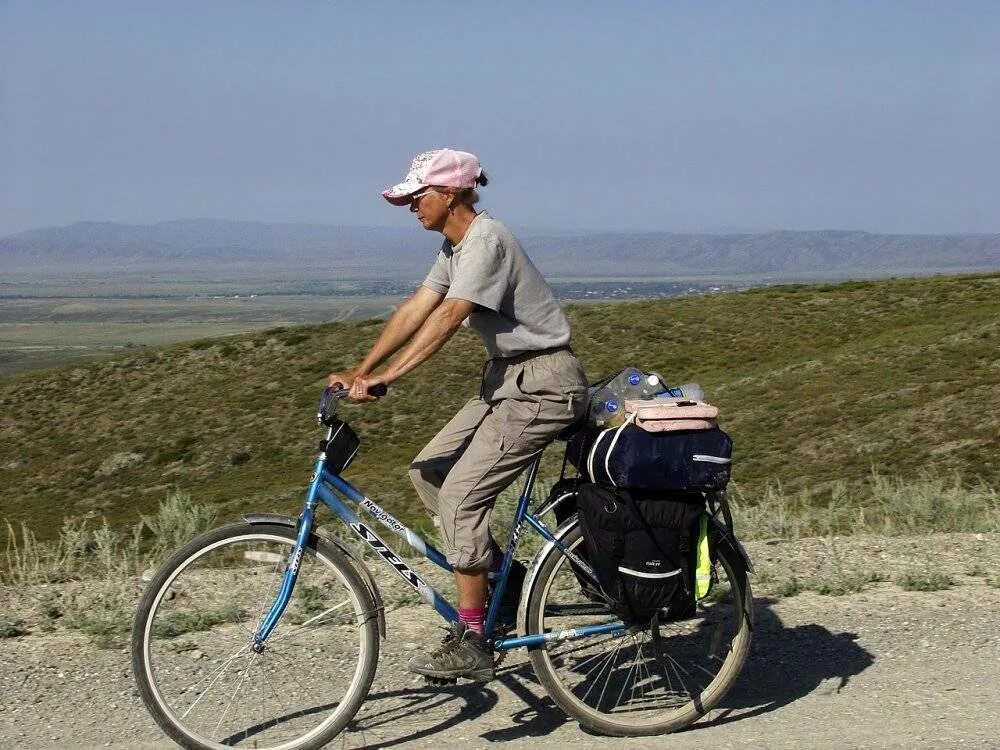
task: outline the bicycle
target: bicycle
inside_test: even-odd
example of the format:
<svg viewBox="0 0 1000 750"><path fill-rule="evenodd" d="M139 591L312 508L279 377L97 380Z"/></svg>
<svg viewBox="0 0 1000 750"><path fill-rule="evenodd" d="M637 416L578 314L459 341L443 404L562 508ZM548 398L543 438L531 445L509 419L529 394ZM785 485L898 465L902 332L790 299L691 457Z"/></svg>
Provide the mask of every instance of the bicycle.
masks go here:
<svg viewBox="0 0 1000 750"><path fill-rule="evenodd" d="M242 521L208 531L173 552L152 578L140 602L132 631L132 662L141 697L162 730L182 747L204 750L237 746L283 750L319 749L345 729L362 705L374 678L381 640L386 638L385 608L374 578L360 555L339 538L315 528L315 512L322 503L448 623L458 622L457 610L351 509L349 502L363 509L430 562L450 572L444 555L339 475L357 450L358 438L337 415L337 403L348 391L326 388L317 418L328 430L298 519L271 513L246 513ZM657 735L685 727L713 708L736 680L747 653L752 627L752 597L747 575L754 568L731 530L732 520L723 495L708 498L715 554L711 590L691 619L644 628L628 626L611 613L580 547L582 537L574 514L552 531L541 519L573 496L571 491L547 499L529 513L541 452L527 468L499 574L492 587L486 611L486 631L496 654L527 647L534 672L555 704L586 728L613 736ZM525 524L545 540L525 576L514 629L500 620L500 603Z"/></svg>

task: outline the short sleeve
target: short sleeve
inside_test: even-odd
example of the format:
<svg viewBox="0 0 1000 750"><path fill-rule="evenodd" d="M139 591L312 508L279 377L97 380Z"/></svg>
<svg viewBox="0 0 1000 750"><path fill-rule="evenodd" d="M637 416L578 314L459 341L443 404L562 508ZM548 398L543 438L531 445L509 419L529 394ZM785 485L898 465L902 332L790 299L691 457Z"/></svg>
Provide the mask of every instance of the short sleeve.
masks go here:
<svg viewBox="0 0 1000 750"><path fill-rule="evenodd" d="M450 288L447 293L448 297L466 300L499 313L501 304L508 291L511 273L511 260L497 236L482 235L469 238L462 245L462 249L456 256L456 264Z"/></svg>
<svg viewBox="0 0 1000 750"><path fill-rule="evenodd" d="M434 264L431 268L422 284L433 291L443 295L448 293L451 284L449 262L443 250L438 255Z"/></svg>

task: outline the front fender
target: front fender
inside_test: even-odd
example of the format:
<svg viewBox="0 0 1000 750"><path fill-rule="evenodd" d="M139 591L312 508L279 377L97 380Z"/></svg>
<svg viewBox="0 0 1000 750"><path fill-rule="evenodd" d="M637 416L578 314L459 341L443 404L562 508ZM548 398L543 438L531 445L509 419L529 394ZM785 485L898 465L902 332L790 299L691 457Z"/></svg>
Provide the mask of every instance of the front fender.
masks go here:
<svg viewBox="0 0 1000 750"><path fill-rule="evenodd" d="M326 542L334 546L345 555L362 578L373 600L377 614L380 635L383 640L387 638L384 604L373 576L360 557L341 540L333 535L316 529L315 533ZM281 525L296 528L298 524L297 519L286 515L271 513L246 513L242 516L251 525L270 524Z"/></svg>

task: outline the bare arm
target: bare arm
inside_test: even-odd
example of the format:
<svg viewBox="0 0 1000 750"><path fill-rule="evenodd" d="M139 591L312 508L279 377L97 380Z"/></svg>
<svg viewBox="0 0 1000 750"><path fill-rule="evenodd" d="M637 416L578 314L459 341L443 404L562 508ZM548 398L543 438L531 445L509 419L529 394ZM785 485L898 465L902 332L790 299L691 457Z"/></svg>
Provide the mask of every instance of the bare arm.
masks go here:
<svg viewBox="0 0 1000 750"><path fill-rule="evenodd" d="M407 342L424 323L445 297L441 294L421 285L414 294L400 305L387 322L372 348L359 364L346 373L331 373L331 384L335 379L349 388L355 377L364 377L370 373Z"/></svg>
<svg viewBox="0 0 1000 750"><path fill-rule="evenodd" d="M372 348L363 360L354 370L357 375L364 376L370 373L407 342L442 302L445 296L425 286L421 285L410 298L400 305L390 318Z"/></svg>
<svg viewBox="0 0 1000 750"><path fill-rule="evenodd" d="M368 395L368 389L380 383L388 385L426 360L442 346L476 307L474 303L459 299L446 299L434 309L404 349L384 372L371 375L359 375L352 380L350 398L354 401L374 401L375 397Z"/></svg>
<svg viewBox="0 0 1000 750"><path fill-rule="evenodd" d="M448 298L443 301L429 316L406 347L379 378L379 381L388 384L417 367L437 351L449 339L476 307L475 303L463 299Z"/></svg>

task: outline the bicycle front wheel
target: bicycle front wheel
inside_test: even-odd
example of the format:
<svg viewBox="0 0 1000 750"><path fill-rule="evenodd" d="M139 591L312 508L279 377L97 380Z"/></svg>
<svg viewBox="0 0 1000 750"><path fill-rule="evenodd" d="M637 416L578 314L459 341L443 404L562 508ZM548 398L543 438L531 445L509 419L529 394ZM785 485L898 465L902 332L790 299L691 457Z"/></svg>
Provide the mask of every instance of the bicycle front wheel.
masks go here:
<svg viewBox="0 0 1000 750"><path fill-rule="evenodd" d="M748 650L752 627L751 593L741 558L728 543L719 543L712 588L690 620L660 623L656 634L649 628L630 628L616 634L549 642L529 652L534 671L554 702L580 724L596 732L616 736L660 735L687 726L715 706L736 680ZM584 594L568 559L553 547L542 561L530 587L526 609L528 634L556 632L613 622L617 619L606 604L596 603ZM582 536L579 525L574 525L563 537L563 543L571 549L581 548Z"/></svg>
<svg viewBox="0 0 1000 750"><path fill-rule="evenodd" d="M310 750L326 744L352 719L369 691L377 663L379 644L377 613L370 593L351 564L338 549L312 535L303 556L291 601L261 651L252 649L254 632L274 602L295 541L295 529L279 525L238 523L210 531L177 550L155 574L140 603L132 634L133 669L144 703L164 732L183 747L200 750L240 747L277 750Z"/></svg>

